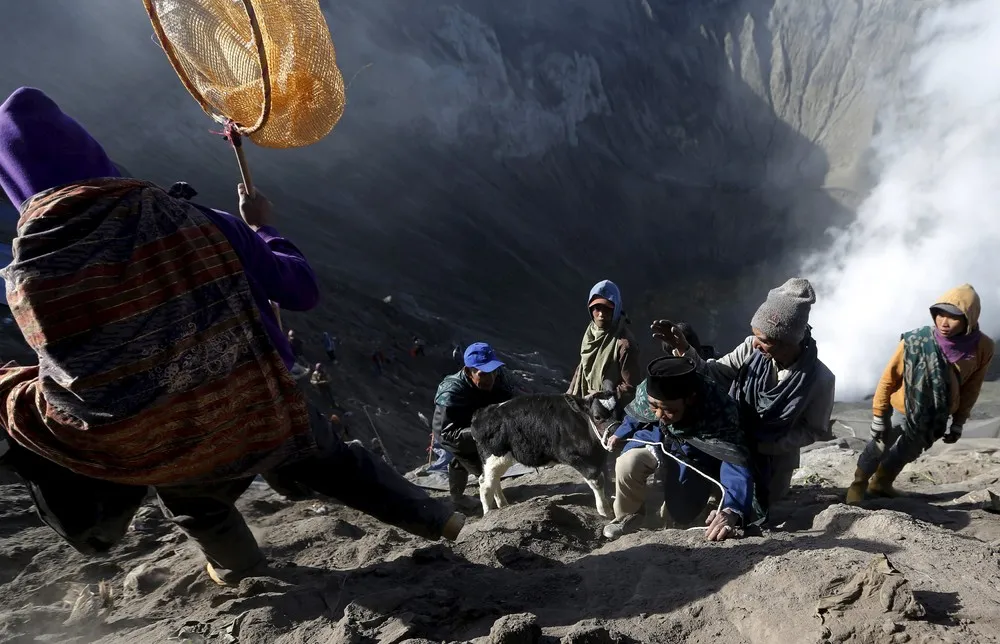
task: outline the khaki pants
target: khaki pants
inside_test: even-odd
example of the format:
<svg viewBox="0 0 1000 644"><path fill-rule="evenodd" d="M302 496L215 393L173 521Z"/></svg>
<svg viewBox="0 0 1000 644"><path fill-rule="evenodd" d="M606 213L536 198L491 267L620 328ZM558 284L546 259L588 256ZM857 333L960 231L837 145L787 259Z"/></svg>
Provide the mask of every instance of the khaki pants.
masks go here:
<svg viewBox="0 0 1000 644"><path fill-rule="evenodd" d="M645 447L636 447L624 452L617 460L615 466L615 491L614 508L615 518L619 519L627 515L638 513L643 506L645 500L648 477L656 471L658 464L656 457Z"/></svg>

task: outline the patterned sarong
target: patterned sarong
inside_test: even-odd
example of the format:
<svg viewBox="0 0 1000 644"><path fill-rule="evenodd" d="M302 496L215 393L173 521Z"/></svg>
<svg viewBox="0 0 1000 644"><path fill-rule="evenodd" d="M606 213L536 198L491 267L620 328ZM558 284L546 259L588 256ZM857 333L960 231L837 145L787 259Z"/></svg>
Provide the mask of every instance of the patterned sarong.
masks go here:
<svg viewBox="0 0 1000 644"><path fill-rule="evenodd" d="M197 208L149 183L127 179L101 179L44 192L23 205L11 266L4 270L10 307L25 338L38 355L39 366L0 369L0 421L16 443L75 472L100 479L135 485L163 485L232 478L257 473L314 449L306 402L267 336L240 261L229 241Z"/></svg>

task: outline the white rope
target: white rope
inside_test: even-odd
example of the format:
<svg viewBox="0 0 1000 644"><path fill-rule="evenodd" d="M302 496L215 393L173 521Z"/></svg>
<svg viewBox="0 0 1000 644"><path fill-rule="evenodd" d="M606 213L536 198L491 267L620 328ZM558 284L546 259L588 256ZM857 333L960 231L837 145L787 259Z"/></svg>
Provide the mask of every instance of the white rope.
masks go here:
<svg viewBox="0 0 1000 644"><path fill-rule="evenodd" d="M681 460L668 451L661 442L654 442L646 441L634 438L628 438L625 442L632 442L644 445L659 447L661 452L674 460L679 464L691 469L704 478L715 484L720 490L721 494L716 512L721 514L725 499L726 489L719 481L703 472L689 463ZM587 413L587 419L590 426L594 432L603 448L610 452L612 449L610 443L610 424L602 434L594 420ZM686 531L702 530L706 530L707 526L699 526L686 529Z"/></svg>
<svg viewBox="0 0 1000 644"><path fill-rule="evenodd" d="M726 490L721 482L703 472L689 463L683 461L668 451L662 443L646 441L633 438L629 438L627 442L633 442L649 446L654 446L659 447L661 452L674 460L679 464L688 468L694 471L717 486L720 490L721 494L718 507L715 511L720 514L722 513ZM686 531L702 530L706 530L708 526L696 526L698 527L687 528Z"/></svg>
<svg viewBox="0 0 1000 644"><path fill-rule="evenodd" d="M610 432L611 424L606 428L602 434L596 423L591 416L588 414L586 415L589 425L597 437L602 447L607 451L611 452L610 439Z"/></svg>

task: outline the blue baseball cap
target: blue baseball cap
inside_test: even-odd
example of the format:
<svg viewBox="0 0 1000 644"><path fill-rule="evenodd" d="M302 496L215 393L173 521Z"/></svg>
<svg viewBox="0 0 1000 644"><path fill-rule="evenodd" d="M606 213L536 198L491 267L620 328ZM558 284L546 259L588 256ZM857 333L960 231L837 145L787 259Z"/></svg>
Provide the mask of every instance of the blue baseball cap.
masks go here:
<svg viewBox="0 0 1000 644"><path fill-rule="evenodd" d="M466 367L476 369L480 371L490 373L505 365L498 359L490 344L479 342L471 345L467 348L464 354L464 363Z"/></svg>

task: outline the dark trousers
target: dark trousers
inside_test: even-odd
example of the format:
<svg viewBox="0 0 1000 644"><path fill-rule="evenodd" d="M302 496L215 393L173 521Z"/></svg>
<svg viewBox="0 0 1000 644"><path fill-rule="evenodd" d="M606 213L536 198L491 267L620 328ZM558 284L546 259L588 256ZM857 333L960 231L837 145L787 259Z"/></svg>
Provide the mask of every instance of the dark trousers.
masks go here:
<svg viewBox="0 0 1000 644"><path fill-rule="evenodd" d="M800 453L797 451L792 453L771 455L752 452L750 465L754 481L754 496L756 501L758 517L755 523L762 524L766 523L770 513L772 505L787 495L790 489L793 472L800 466Z"/></svg>
<svg viewBox="0 0 1000 644"><path fill-rule="evenodd" d="M933 442L905 435L906 417L894 411L889 427L885 430L882 443L874 440L869 441L859 458L857 466L864 474L871 476L880 465L893 472L899 472L906 465L916 460L923 451L930 448Z"/></svg>
<svg viewBox="0 0 1000 644"><path fill-rule="evenodd" d="M439 539L452 510L447 503L431 498L424 490L415 486L360 444L346 444L331 435L320 412L310 407L312 425L319 446L312 455L267 472L267 479L300 490L304 488L330 497L389 524L430 539ZM79 551L88 554L104 553L120 541L148 491L147 487L124 485L85 477L42 458L15 444L2 463L17 473L26 484L42 520ZM205 556L223 578L238 578L263 562L264 556L234 502L249 486L254 476L236 480L176 486L161 486L156 489L164 514L199 545Z"/></svg>
<svg viewBox="0 0 1000 644"><path fill-rule="evenodd" d="M21 447L11 441L10 450L3 460L4 467L15 472L20 477L33 501L40 519L77 550L88 555L103 554L120 541L149 490L143 486L128 486L90 478L76 474Z"/></svg>
<svg viewBox="0 0 1000 644"><path fill-rule="evenodd" d="M448 466L449 490L453 496L463 495L466 487L469 475L480 476L483 472L482 464L475 441L469 428L456 432L451 432L437 436L439 442L443 448L452 453L453 457Z"/></svg>
<svg viewBox="0 0 1000 644"><path fill-rule="evenodd" d="M719 491L715 485L687 467L683 468L675 461L668 457L664 457L661 463L662 471L658 474L664 478L664 502L671 519L678 525L690 525L704 510L711 494ZM695 466L710 476L718 479L720 474L720 465L718 461L704 459L695 462Z"/></svg>

